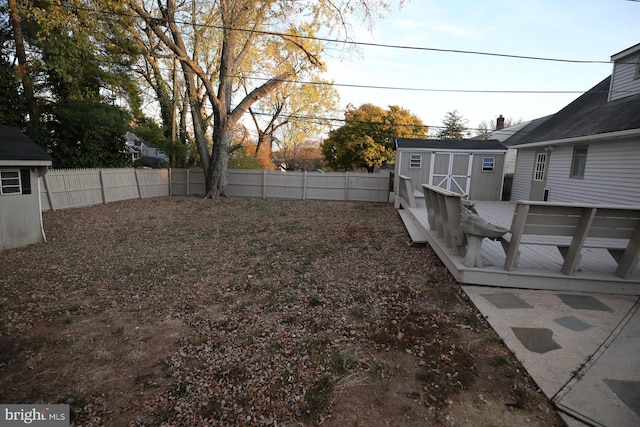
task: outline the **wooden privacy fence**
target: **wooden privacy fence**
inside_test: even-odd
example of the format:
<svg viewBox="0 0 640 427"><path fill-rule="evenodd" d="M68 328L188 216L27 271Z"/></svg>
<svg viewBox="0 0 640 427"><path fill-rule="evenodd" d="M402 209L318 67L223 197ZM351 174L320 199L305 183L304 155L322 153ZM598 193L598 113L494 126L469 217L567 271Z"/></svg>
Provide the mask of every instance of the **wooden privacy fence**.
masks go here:
<svg viewBox="0 0 640 427"><path fill-rule="evenodd" d="M122 169L89 169L51 170L42 178L41 195L43 211L102 204L125 199L155 197L173 195L205 195L204 172L199 169L142 169L124 168ZM229 170L228 179L228 196L237 197L311 200L341 200L348 201L389 202L390 186L390 176L385 174L352 173L284 172L253 170Z"/></svg>
<svg viewBox="0 0 640 427"><path fill-rule="evenodd" d="M113 168L115 169L81 169L51 170L42 178L41 193L42 211L95 205L128 199L164 196L169 195L169 170L152 169Z"/></svg>

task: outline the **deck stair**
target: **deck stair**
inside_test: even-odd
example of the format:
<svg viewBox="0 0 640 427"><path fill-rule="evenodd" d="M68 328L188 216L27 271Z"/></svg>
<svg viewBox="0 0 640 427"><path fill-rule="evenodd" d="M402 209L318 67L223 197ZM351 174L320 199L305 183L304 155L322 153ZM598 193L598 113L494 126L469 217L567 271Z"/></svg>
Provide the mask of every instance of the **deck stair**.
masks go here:
<svg viewBox="0 0 640 427"><path fill-rule="evenodd" d="M422 245L427 243L427 238L424 230L420 225L417 219L411 211L411 209L399 209L398 212L412 241L412 244L417 245Z"/></svg>

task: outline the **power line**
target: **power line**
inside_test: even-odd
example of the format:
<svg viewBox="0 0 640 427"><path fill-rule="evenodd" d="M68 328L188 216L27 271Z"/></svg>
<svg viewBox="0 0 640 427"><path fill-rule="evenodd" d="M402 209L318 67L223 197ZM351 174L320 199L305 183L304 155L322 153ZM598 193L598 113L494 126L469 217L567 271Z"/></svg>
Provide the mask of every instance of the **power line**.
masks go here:
<svg viewBox="0 0 640 427"><path fill-rule="evenodd" d="M280 79L280 82L285 83L326 86L331 86L351 88L399 91L430 92L453 93L477 93L481 94L485 93L508 94L583 94L587 91L579 90L503 90L481 89L448 89L393 86L366 85L346 83L324 82L300 80ZM131 63L117 61L104 58L102 59L94 58L95 62L125 66L131 66L136 65ZM266 82L272 79L264 77L257 77L243 76L242 78L246 80L254 80ZM87 59L67 54L59 54L55 55L61 58L76 59ZM165 67L159 67L160 70L167 71L174 71ZM620 93L633 92L631 91L615 91ZM37 53L32 51L31 53Z"/></svg>
<svg viewBox="0 0 640 427"><path fill-rule="evenodd" d="M279 117L286 119L293 119L314 122L317 124L325 124L322 122L331 122L357 124L366 124L380 126L396 127L415 128L422 128L426 130L446 129L446 126L438 125L413 124L399 123L377 122L358 120L353 120L344 118L328 117L311 116L292 114L283 114ZM469 132L474 131L491 132L494 131L481 128L465 127L465 131ZM511 131L506 128L504 128L499 131L508 134L514 134L520 131L515 130ZM265 116L272 116L272 114L264 111L254 111L255 114Z"/></svg>
<svg viewBox="0 0 640 427"><path fill-rule="evenodd" d="M281 82L288 83L293 83L315 85L329 85L341 87L388 90L407 91L436 92L463 93L493 93L516 94L584 94L586 91L552 90L484 90L462 89L444 89L426 88L404 87L381 86L371 85L363 85L340 83L318 82L294 80L286 80L282 79ZM265 81L270 80L266 78L248 77L243 77L248 80L258 80Z"/></svg>
<svg viewBox="0 0 640 427"><path fill-rule="evenodd" d="M401 45L344 40L321 37L317 37L301 35L295 35L279 32L240 28L222 26L211 24L202 24L191 21L179 20L174 20L171 21L176 24L195 26L214 29L234 31L257 34L281 37L295 38L348 45L375 47L405 50L423 51L477 55L517 59L582 64L611 64L610 60L605 61L601 60L583 60L522 55L508 54L491 52L464 50L439 48L431 47ZM136 14L129 14L86 7L75 6L75 9L113 16L121 16L143 20L145 19ZM67 5L49 3L51 6L69 9ZM154 18L159 22L166 22L165 18ZM640 1L640 0L626 0L629 1Z"/></svg>

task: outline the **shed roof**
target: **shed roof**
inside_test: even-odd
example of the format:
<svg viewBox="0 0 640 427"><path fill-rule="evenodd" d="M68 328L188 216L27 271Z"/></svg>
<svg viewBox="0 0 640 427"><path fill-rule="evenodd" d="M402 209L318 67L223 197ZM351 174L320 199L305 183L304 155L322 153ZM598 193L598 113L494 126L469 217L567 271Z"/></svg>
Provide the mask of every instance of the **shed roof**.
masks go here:
<svg viewBox="0 0 640 427"><path fill-rule="evenodd" d="M508 149L499 141L494 139L488 140L450 140L426 139L396 138L395 141L397 149L411 149L444 150L454 150L469 151L474 150L501 151L505 151Z"/></svg>
<svg viewBox="0 0 640 427"><path fill-rule="evenodd" d="M636 129L640 129L640 94L626 97L607 102L611 76L609 76L584 94L555 114L535 120L520 131L505 141L505 146L513 146L532 143L582 137Z"/></svg>
<svg viewBox="0 0 640 427"><path fill-rule="evenodd" d="M0 162L5 161L9 161L34 162L34 164L40 165L44 162L52 163L52 158L48 155L44 149L39 146L26 135L17 128L3 125L0 125Z"/></svg>

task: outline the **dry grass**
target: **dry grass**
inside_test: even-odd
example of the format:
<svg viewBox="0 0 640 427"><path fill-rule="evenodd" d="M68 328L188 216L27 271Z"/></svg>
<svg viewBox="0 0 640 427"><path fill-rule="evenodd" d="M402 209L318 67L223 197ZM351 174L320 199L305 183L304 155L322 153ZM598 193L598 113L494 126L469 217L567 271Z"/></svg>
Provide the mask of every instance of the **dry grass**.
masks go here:
<svg viewBox="0 0 640 427"><path fill-rule="evenodd" d="M401 221L391 205L365 203L226 199L213 202L194 198L174 197L119 202L101 206L44 213L48 243L0 252L0 400L4 403L70 403L74 425L291 425L322 423L329 425L413 425L427 422L447 424L455 418L501 426L528 420L535 426L560 423L546 400L485 323L429 248L410 246ZM527 401L513 408L513 391L525 388Z"/></svg>

